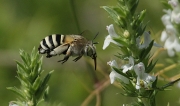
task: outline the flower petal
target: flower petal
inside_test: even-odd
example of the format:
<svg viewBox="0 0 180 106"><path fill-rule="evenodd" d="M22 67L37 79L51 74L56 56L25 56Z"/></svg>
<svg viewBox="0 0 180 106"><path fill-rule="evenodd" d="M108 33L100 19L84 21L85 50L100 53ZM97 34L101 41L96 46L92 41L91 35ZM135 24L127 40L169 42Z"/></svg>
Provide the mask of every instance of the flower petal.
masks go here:
<svg viewBox="0 0 180 106"><path fill-rule="evenodd" d="M151 41L150 34L149 32L144 32L144 43L145 47L148 47Z"/></svg>
<svg viewBox="0 0 180 106"><path fill-rule="evenodd" d="M176 13L174 10L171 15L171 21L177 23L175 24L179 24L180 22L180 13Z"/></svg>
<svg viewBox="0 0 180 106"><path fill-rule="evenodd" d="M123 73L126 73L129 69L130 65L128 64L122 66L123 70Z"/></svg>
<svg viewBox="0 0 180 106"><path fill-rule="evenodd" d="M125 73L129 70L132 70L134 66L134 59L131 55L129 58L129 64L126 64L120 67L123 69L123 73Z"/></svg>
<svg viewBox="0 0 180 106"><path fill-rule="evenodd" d="M168 35L167 34L165 30L161 33L161 41L165 41Z"/></svg>
<svg viewBox="0 0 180 106"><path fill-rule="evenodd" d="M109 45L112 39L110 35L108 35L105 39L103 47L103 50L106 49Z"/></svg>
<svg viewBox="0 0 180 106"><path fill-rule="evenodd" d="M118 36L115 31L114 28L113 24L112 24L108 26L107 27L108 32L111 37L116 37L114 38L118 37Z"/></svg>
<svg viewBox="0 0 180 106"><path fill-rule="evenodd" d="M164 10L164 11L166 14L162 16L161 20L162 20L163 23L166 27L166 25L170 25L171 24L170 20L172 18L170 16L172 11L170 9L168 10Z"/></svg>
<svg viewBox="0 0 180 106"><path fill-rule="evenodd" d="M132 66L134 66L134 59L131 55L129 58L129 64Z"/></svg>
<svg viewBox="0 0 180 106"><path fill-rule="evenodd" d="M180 43L177 38L176 40L175 38L174 45L174 49L177 51L175 52L180 52Z"/></svg>
<svg viewBox="0 0 180 106"><path fill-rule="evenodd" d="M178 0L169 0L168 3L173 7L177 7L178 5Z"/></svg>
<svg viewBox="0 0 180 106"><path fill-rule="evenodd" d="M144 43L142 44L137 44L139 45L139 49L147 48L149 45L151 41L150 34L148 32L144 32ZM137 41L140 42L140 39L136 39L136 43Z"/></svg>
<svg viewBox="0 0 180 106"><path fill-rule="evenodd" d="M144 75L145 71L145 67L143 63L141 62L139 63L134 66L134 70L137 76L141 78L142 79Z"/></svg>
<svg viewBox="0 0 180 106"><path fill-rule="evenodd" d="M140 80L142 80L138 77L137 76L136 88L136 89L140 89L141 88L140 84Z"/></svg>
<svg viewBox="0 0 180 106"><path fill-rule="evenodd" d="M107 26L107 29L109 34L105 39L103 47L103 50L107 48L109 46L110 42L111 42L119 46L123 46L122 45L112 39L119 37L118 36L115 31L112 23L111 25Z"/></svg>
<svg viewBox="0 0 180 106"><path fill-rule="evenodd" d="M112 67L114 67L119 68L117 63L115 60L111 61L110 61L106 63Z"/></svg>
<svg viewBox="0 0 180 106"><path fill-rule="evenodd" d="M109 76L110 78L111 85L115 80L117 78L119 79L126 84L129 84L129 79L123 76L116 72L117 71L112 70L112 71Z"/></svg>
<svg viewBox="0 0 180 106"><path fill-rule="evenodd" d="M150 74L145 73L144 84L146 89L147 88L152 88L152 84L156 79L156 77L154 76L148 75Z"/></svg>
<svg viewBox="0 0 180 106"><path fill-rule="evenodd" d="M112 85L113 84L117 75L115 74L118 74L114 71L112 71L109 76L110 77L110 81Z"/></svg>

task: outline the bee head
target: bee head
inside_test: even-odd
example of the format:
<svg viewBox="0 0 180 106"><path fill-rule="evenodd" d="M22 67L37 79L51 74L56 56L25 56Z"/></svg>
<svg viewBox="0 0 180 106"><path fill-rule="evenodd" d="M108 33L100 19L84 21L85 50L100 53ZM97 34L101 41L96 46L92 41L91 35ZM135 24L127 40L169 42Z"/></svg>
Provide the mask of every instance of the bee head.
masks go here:
<svg viewBox="0 0 180 106"><path fill-rule="evenodd" d="M94 44L98 44L98 42L93 42L93 40L97 37L98 33L97 33L92 41L88 41L87 45L86 46L85 51L86 55L90 57L94 60L95 69L96 71L96 58L97 56L96 52L96 48Z"/></svg>

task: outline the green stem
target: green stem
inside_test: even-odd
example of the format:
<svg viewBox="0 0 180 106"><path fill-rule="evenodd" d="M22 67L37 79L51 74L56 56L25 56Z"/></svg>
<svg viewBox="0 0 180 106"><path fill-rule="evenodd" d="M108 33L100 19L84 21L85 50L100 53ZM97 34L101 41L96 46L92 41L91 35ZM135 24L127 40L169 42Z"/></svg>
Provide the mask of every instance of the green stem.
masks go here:
<svg viewBox="0 0 180 106"><path fill-rule="evenodd" d="M73 17L74 15L75 22L77 29L78 33L81 33L80 28L80 27L77 16L75 8L75 5L74 0L70 0L70 8L71 6Z"/></svg>

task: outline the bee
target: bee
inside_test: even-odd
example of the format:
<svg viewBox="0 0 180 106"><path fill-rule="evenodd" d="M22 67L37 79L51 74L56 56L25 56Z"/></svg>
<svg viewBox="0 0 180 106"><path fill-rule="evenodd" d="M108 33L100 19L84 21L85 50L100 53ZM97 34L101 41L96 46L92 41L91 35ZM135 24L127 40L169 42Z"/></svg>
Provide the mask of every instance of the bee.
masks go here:
<svg viewBox="0 0 180 106"><path fill-rule="evenodd" d="M38 50L40 54L47 54L47 56L45 57L49 58L53 56L64 54L65 55L63 59L58 61L59 62L64 63L68 60L70 56L78 56L72 61L78 61L83 55L91 57L93 60L94 58L95 71L96 69L96 59L97 55L96 52L96 48L94 44L98 44L98 42L94 42L92 41L97 37L98 33L97 33L94 38L93 40L87 40L86 38L80 35L71 35L53 34L48 36L41 40L40 43Z"/></svg>

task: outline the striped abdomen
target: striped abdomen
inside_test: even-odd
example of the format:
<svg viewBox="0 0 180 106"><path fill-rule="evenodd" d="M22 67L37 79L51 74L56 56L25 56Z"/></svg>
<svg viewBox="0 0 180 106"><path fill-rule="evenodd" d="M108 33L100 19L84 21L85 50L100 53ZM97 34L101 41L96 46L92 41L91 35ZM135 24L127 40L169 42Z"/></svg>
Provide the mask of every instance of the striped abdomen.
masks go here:
<svg viewBox="0 0 180 106"><path fill-rule="evenodd" d="M40 43L40 45L38 49L39 51L39 53L44 54L44 53L48 53L53 50L53 49L57 47L63 43L64 35L57 34L53 34L49 36L48 36L43 39L42 40Z"/></svg>

